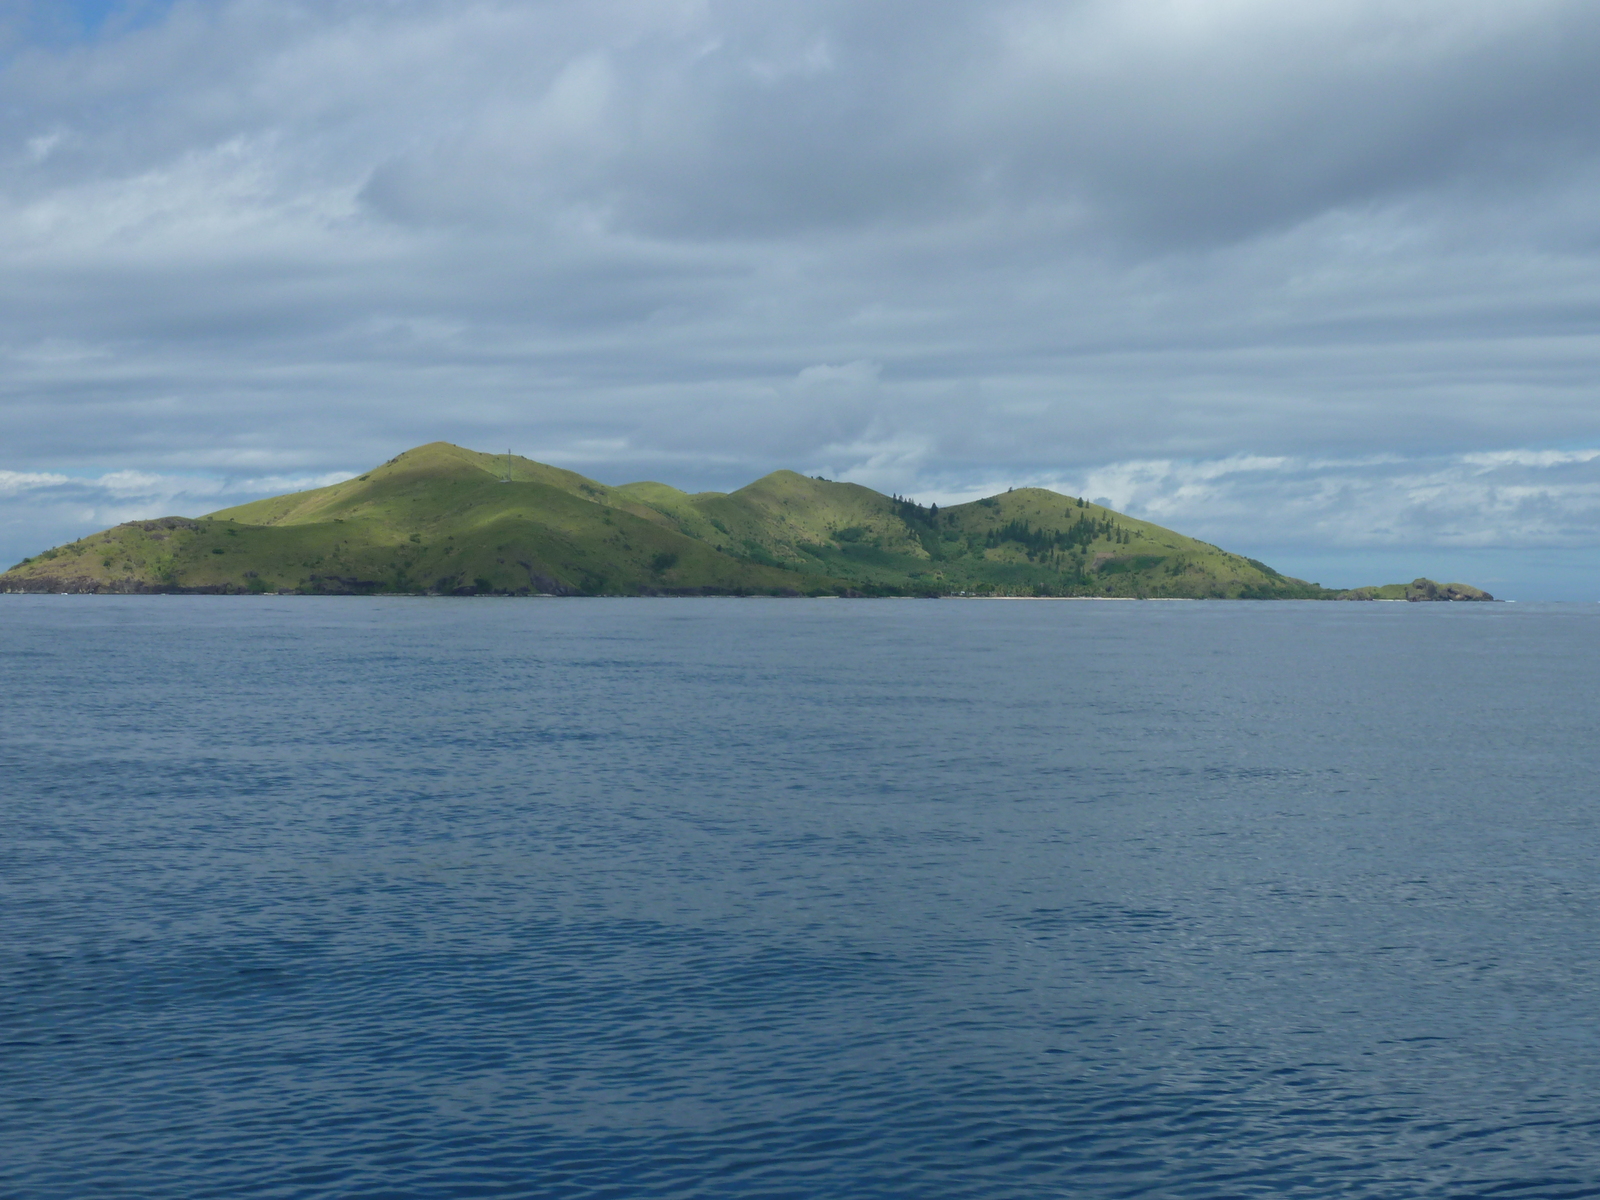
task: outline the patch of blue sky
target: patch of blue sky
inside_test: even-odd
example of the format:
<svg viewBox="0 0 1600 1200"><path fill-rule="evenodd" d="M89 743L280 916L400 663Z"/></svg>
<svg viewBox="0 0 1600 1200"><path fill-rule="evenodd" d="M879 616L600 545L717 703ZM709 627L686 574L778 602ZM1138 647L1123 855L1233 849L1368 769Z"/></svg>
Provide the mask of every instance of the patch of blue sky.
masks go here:
<svg viewBox="0 0 1600 1200"><path fill-rule="evenodd" d="M173 7L174 0L52 0L23 6L24 15L12 32L11 44L57 45L78 41L93 41L116 36L156 23Z"/></svg>

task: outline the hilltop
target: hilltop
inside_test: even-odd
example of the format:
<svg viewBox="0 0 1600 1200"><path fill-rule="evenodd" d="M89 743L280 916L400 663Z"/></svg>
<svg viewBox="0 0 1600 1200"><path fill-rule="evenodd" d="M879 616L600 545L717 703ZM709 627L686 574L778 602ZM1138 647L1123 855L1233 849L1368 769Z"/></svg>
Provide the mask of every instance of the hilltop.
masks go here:
<svg viewBox="0 0 1600 1200"><path fill-rule="evenodd" d="M942 509L852 485L780 470L734 492L690 494L655 481L612 486L518 456L483 454L439 441L407 451L362 475L328 487L261 500L196 518L172 517L126 523L31 557L0 576L0 592L671 595L711 594L1120 596L1124 597L1490 599L1487 594L1460 584L1415 583L1341 592L1282 575L1267 565L1087 501L1029 487Z"/></svg>

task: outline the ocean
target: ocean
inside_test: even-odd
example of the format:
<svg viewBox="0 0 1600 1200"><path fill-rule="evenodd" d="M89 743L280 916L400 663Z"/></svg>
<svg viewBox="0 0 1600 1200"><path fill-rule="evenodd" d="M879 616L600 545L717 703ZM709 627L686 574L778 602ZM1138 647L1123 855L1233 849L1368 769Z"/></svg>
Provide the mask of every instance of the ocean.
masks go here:
<svg viewBox="0 0 1600 1200"><path fill-rule="evenodd" d="M9 596L0 599L0 1194L10 1198L798 1197L803 1198L1575 1197L1600 1195L1600 832L1600 605L888 600L582 600Z"/></svg>

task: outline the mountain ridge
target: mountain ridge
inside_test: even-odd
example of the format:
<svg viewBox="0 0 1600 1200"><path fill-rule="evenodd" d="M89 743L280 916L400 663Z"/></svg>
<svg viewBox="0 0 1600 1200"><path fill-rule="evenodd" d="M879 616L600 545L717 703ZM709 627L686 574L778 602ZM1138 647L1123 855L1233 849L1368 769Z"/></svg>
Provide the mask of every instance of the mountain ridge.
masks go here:
<svg viewBox="0 0 1600 1200"><path fill-rule="evenodd" d="M733 492L688 493L654 480L614 486L516 455L492 455L436 441L413 448L358 476L325 487L248 502L197 518L171 517L125 523L32 556L0 575L0 591L478 595L970 595L1157 598L1492 599L1475 587L1427 581L1339 591L1283 575L1263 563L1076 497L1025 487L942 509L852 484L777 470Z"/></svg>

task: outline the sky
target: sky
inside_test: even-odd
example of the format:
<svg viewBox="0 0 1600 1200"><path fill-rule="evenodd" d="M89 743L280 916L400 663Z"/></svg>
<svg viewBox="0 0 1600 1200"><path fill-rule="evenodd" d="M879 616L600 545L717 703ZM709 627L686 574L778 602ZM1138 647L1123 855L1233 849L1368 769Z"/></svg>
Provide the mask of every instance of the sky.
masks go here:
<svg viewBox="0 0 1600 1200"><path fill-rule="evenodd" d="M690 490L728 490L783 466L946 504L1026 484L1086 496L1334 587L1429 577L1475 583L1507 598L1600 601L1600 5L1588 0L482 0L0 1L0 557L6 563L124 519L198 512L347 477L427 440L519 453L616 483L653 478Z"/></svg>

